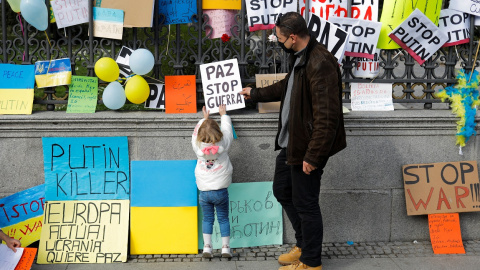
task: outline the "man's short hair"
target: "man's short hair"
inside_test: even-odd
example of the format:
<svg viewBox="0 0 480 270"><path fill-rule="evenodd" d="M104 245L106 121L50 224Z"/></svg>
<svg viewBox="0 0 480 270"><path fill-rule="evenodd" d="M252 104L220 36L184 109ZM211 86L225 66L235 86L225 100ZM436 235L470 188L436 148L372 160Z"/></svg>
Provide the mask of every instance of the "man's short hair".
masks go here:
<svg viewBox="0 0 480 270"><path fill-rule="evenodd" d="M288 36L291 34L295 34L303 38L309 34L307 26L305 20L299 13L295 12L287 12L287 13L280 15L277 20L275 24L279 28L282 35Z"/></svg>

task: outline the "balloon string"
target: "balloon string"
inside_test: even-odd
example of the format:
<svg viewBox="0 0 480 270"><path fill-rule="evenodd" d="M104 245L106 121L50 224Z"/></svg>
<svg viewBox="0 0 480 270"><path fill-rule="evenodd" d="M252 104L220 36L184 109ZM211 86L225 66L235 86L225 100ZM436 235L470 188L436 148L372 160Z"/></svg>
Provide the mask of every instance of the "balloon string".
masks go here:
<svg viewBox="0 0 480 270"><path fill-rule="evenodd" d="M118 79L117 78L117 82L121 83L121 84L127 81L127 79L136 75L137 74L133 73L132 74L126 77L122 77Z"/></svg>
<svg viewBox="0 0 480 270"><path fill-rule="evenodd" d="M22 20L19 12L18 14L17 12L21 28L22 34L22 36L24 36L24 32ZM24 50L22 60L23 63L25 60L25 48Z"/></svg>
<svg viewBox="0 0 480 270"><path fill-rule="evenodd" d="M146 75L143 75L143 76L158 82L163 83L165 83L163 81L156 79Z"/></svg>

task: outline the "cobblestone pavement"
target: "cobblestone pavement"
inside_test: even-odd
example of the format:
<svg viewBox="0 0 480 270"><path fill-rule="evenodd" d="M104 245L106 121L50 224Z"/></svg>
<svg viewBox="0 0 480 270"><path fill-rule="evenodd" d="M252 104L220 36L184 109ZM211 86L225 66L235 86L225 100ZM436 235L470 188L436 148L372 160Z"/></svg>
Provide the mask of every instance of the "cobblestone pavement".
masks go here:
<svg viewBox="0 0 480 270"><path fill-rule="evenodd" d="M347 259L370 258L393 258L418 257L451 256L449 255L434 255L430 241L415 241L413 242L377 242L355 243L351 244L345 243L327 243L323 244L322 258L331 259ZM256 261L277 260L281 254L289 251L293 245L287 244L282 245L274 245L257 247L232 249L232 253L233 257L230 259L220 258L220 250L214 250L214 257L210 259L203 259L201 253L193 255L187 255L183 254L175 255L130 255L127 262L139 262L143 263L154 262L191 262L214 261L230 260L235 261ZM472 241L464 241L464 245L466 253L464 256L480 256L480 240L474 240Z"/></svg>

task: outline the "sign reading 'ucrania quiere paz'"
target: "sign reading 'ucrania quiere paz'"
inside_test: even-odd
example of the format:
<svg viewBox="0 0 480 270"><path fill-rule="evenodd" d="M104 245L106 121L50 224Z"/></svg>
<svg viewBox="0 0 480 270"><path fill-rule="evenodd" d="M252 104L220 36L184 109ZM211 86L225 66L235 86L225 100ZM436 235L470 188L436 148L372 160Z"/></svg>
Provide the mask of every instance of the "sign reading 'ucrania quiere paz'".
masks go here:
<svg viewBox="0 0 480 270"><path fill-rule="evenodd" d="M277 0L273 1L257 0L246 0L246 5L248 20L249 31L252 32L252 31L273 29L278 17L288 12L296 12L297 8L298 2L293 0Z"/></svg>
<svg viewBox="0 0 480 270"><path fill-rule="evenodd" d="M219 111L219 106L225 103L227 110L231 110L240 109L245 107L244 97L240 93L242 88L237 59L230 59L232 60L227 60L200 65L200 67L204 97L206 107L211 113L215 113Z"/></svg>
<svg viewBox="0 0 480 270"><path fill-rule="evenodd" d="M88 22L89 18L88 0L64 1L66 0L52 0L51 4L55 17L58 28L63 28L71 26Z"/></svg>
<svg viewBox="0 0 480 270"><path fill-rule="evenodd" d="M309 22L308 28L311 34L316 38L318 42L322 44L338 59L338 63L341 63L345 52L346 45L348 42L349 37L348 33L340 28L329 22L321 18L314 14L311 14Z"/></svg>
<svg viewBox="0 0 480 270"><path fill-rule="evenodd" d="M392 93L392 84L366 83L351 83L351 105L352 111L388 111L393 110Z"/></svg>
<svg viewBox="0 0 480 270"><path fill-rule="evenodd" d="M447 35L439 31L439 28L427 17L419 10L417 8L407 19L390 33L389 37L408 52L419 64L422 64L432 56L448 39Z"/></svg>
<svg viewBox="0 0 480 270"><path fill-rule="evenodd" d="M309 0L309 8L310 12L326 20L330 20L330 18L335 17L348 17L348 1L343 0L328 0L330 1L322 0L318 1L314 0ZM363 0L352 0L351 5L352 15L351 13L351 18L365 20L374 21L378 21L378 4L379 0L371 0L367 1ZM303 1L299 1L300 11L303 17L306 8L305 5L306 0L301 0Z"/></svg>
<svg viewBox="0 0 480 270"><path fill-rule="evenodd" d="M417 164L405 165L402 167L407 211L407 215L417 215L443 213L450 213L480 211L480 185L476 161L462 161L458 162L451 162L424 164Z"/></svg>
<svg viewBox="0 0 480 270"><path fill-rule="evenodd" d="M44 160L44 167L46 188L45 195L47 201L56 200L92 200L129 199L130 189L128 144L127 137L42 137Z"/></svg>
<svg viewBox="0 0 480 270"><path fill-rule="evenodd" d="M476 16L480 16L480 1L478 0L450 0L449 10L450 9L452 9L464 12L464 13L468 13Z"/></svg>
<svg viewBox="0 0 480 270"><path fill-rule="evenodd" d="M380 49L376 49L376 51L373 59L363 58L355 58L354 61L353 75L356 77L367 78L372 78L376 77L379 73L380 69L379 62L378 58L379 60Z"/></svg>
<svg viewBox="0 0 480 270"><path fill-rule="evenodd" d="M71 263L109 263L126 262L127 258L129 215L129 200L98 200L94 201L49 201L45 203L44 218L44 224L41 234L37 263L42 264Z"/></svg>
<svg viewBox="0 0 480 270"><path fill-rule="evenodd" d="M345 53L346 56L359 57L373 59L376 49L376 47L380 33L382 24L378 22L369 21L349 18L331 17L329 21L334 24L338 27L346 31L349 35L348 42L346 46Z"/></svg>
<svg viewBox="0 0 480 270"><path fill-rule="evenodd" d="M439 30L443 33L447 35L448 39L442 47L453 46L468 43L470 39L470 20L471 16L469 14L458 11L451 9L445 9L441 11L439 21Z"/></svg>

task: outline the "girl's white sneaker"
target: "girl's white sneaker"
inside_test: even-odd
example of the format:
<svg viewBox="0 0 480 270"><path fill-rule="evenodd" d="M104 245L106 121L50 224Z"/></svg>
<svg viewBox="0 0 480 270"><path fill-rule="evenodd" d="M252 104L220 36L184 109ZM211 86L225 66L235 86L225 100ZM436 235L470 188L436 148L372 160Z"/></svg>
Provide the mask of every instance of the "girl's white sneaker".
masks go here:
<svg viewBox="0 0 480 270"><path fill-rule="evenodd" d="M223 247L222 245L222 258L232 258L232 253L231 255L230 247L228 245L224 245Z"/></svg>
<svg viewBox="0 0 480 270"><path fill-rule="evenodd" d="M212 258L212 249L211 245L207 244L205 246L204 244L203 254L203 258Z"/></svg>

